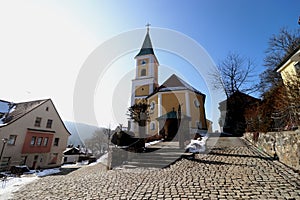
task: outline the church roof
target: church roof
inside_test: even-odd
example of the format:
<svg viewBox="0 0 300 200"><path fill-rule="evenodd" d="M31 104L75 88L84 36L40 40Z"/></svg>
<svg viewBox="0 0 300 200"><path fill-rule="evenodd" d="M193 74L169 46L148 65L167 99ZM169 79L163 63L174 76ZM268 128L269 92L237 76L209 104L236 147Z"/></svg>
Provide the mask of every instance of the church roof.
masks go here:
<svg viewBox="0 0 300 200"><path fill-rule="evenodd" d="M139 56L151 54L154 55L154 51L152 45L151 38L150 40L149 30L148 30L143 43L142 47L139 52L136 56L136 57Z"/></svg>
<svg viewBox="0 0 300 200"><path fill-rule="evenodd" d="M160 87L147 97L147 98L159 92L174 91L184 90L188 90L204 96L205 98L205 94L202 93L196 89L180 78L174 74L170 76Z"/></svg>

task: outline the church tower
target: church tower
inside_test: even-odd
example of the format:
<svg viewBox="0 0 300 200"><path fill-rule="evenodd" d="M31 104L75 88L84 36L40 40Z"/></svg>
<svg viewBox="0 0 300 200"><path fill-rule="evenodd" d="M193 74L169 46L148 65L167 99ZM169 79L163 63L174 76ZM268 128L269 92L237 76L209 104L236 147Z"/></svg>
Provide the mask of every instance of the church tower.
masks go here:
<svg viewBox="0 0 300 200"><path fill-rule="evenodd" d="M150 25L148 23L147 27L147 31L142 47L139 52L135 57L136 63L136 73L135 77L132 81L132 87L131 106L138 102L140 100L144 99L149 95L155 91L155 90L158 86L158 68L159 64L154 52L151 41L149 33L149 27Z"/></svg>

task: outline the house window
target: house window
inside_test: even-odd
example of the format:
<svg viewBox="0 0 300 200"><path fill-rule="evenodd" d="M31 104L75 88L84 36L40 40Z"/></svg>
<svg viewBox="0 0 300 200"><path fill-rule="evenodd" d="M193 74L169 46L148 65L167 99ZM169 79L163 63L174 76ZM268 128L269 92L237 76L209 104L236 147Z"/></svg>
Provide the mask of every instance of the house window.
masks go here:
<svg viewBox="0 0 300 200"><path fill-rule="evenodd" d="M36 127L40 127L41 126L41 122L42 118L40 117L36 117L35 123L34 126Z"/></svg>
<svg viewBox="0 0 300 200"><path fill-rule="evenodd" d="M15 145L16 140L17 136L18 135L11 135L10 134L9 139L7 143L9 145Z"/></svg>
<svg viewBox="0 0 300 200"><path fill-rule="evenodd" d="M59 142L59 138L55 138L54 141L54 146L58 146Z"/></svg>
<svg viewBox="0 0 300 200"><path fill-rule="evenodd" d="M45 137L43 142L43 146L47 146L48 144L48 142L49 138L47 137Z"/></svg>
<svg viewBox="0 0 300 200"><path fill-rule="evenodd" d="M146 69L142 69L141 72L141 76L146 76Z"/></svg>
<svg viewBox="0 0 300 200"><path fill-rule="evenodd" d="M51 128L52 126L52 124L53 120L49 119L48 118L46 128Z"/></svg>
<svg viewBox="0 0 300 200"><path fill-rule="evenodd" d="M41 146L42 142L43 137L42 139L42 137L38 137L37 142L37 146Z"/></svg>
<svg viewBox="0 0 300 200"><path fill-rule="evenodd" d="M35 145L36 137L34 136L32 136L30 145L33 146Z"/></svg>

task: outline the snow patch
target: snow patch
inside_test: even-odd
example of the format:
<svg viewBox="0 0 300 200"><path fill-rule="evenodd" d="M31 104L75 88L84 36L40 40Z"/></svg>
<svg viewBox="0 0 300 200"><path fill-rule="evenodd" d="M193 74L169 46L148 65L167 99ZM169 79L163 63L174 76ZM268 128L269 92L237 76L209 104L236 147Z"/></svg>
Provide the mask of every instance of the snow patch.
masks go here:
<svg viewBox="0 0 300 200"><path fill-rule="evenodd" d="M60 172L59 168L55 168L53 169L47 169L40 171L31 170L28 174L23 175L20 177L10 177L10 176L5 180L0 180L0 200L5 199L11 199L13 196L13 192L14 192L18 191L21 187L34 181L39 179L39 177L42 177L48 175L54 174Z"/></svg>
<svg viewBox="0 0 300 200"><path fill-rule="evenodd" d="M198 140L191 140L190 144L187 145L186 149L191 153L198 153L205 152L206 148L205 149L206 143L206 142L208 138L207 136L203 136L201 140L197 139Z"/></svg>
<svg viewBox="0 0 300 200"><path fill-rule="evenodd" d="M164 141L162 140L155 140L157 141L148 142L150 143L145 143L145 147L147 147L158 143Z"/></svg>

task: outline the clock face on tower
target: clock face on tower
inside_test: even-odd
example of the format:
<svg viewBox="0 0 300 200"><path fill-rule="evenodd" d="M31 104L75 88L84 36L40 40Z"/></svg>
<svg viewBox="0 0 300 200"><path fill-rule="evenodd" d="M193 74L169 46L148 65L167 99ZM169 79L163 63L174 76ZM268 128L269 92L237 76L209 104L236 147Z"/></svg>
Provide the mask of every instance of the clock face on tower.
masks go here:
<svg viewBox="0 0 300 200"><path fill-rule="evenodd" d="M144 61L143 59L141 62L142 65L145 65L146 63L145 59Z"/></svg>

